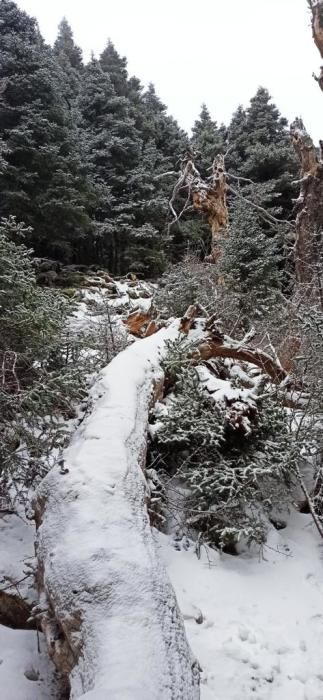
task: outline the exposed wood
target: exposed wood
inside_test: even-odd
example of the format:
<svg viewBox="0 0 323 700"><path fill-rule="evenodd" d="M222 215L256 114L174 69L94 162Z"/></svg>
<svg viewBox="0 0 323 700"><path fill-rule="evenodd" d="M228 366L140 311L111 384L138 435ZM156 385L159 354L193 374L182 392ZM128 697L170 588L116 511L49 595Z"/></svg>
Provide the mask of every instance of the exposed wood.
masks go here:
<svg viewBox="0 0 323 700"><path fill-rule="evenodd" d="M319 261L321 253L319 237L323 226L323 164L319 158L316 149L301 120L297 119L291 126L291 132L292 142L300 163L301 173L301 192L296 204L297 213L296 222L295 261L296 281L306 285L307 292L311 293L313 288L317 286L317 274Z"/></svg>
<svg viewBox="0 0 323 700"><path fill-rule="evenodd" d="M219 243L223 236L227 235L228 231L229 217L227 203L227 197L228 187L227 183L224 159L224 155L218 155L214 161L213 166L213 175L206 187L204 183L197 184L193 189L192 197L194 206L196 210L202 212L207 218L212 233L211 254L206 258L207 262L217 263L221 254L221 250Z"/></svg>
<svg viewBox="0 0 323 700"><path fill-rule="evenodd" d="M166 325L166 322L160 321L162 320L153 319L153 315L152 311L146 312L142 312L137 310L129 314L129 316L123 321L129 333L133 335L138 338L145 338L150 336L154 334Z"/></svg>
<svg viewBox="0 0 323 700"><path fill-rule="evenodd" d="M273 382L279 384L287 378L287 373L284 369L280 368L272 357L258 349L255 349L248 346L241 346L227 340L214 340L211 337L203 342L193 351L192 356L194 359L206 361L212 358L230 358L242 362L248 362L258 367L271 378Z"/></svg>
<svg viewBox="0 0 323 700"><path fill-rule="evenodd" d="M240 343L229 338L224 335L218 326L216 313L205 321L205 337L197 347L193 351L191 355L193 359L206 361L216 358L230 358L238 361L251 363L258 367L276 383L280 383L288 377L288 372L279 364L277 360L261 350L244 343ZM201 308L197 305L191 305L181 322L180 330L187 333L191 327L188 323L190 319L194 320L198 315Z"/></svg>
<svg viewBox="0 0 323 700"><path fill-rule="evenodd" d="M185 314L181 319L179 328L180 332L184 333L188 333L194 325L195 320L198 316L203 317L206 313L204 309L198 304L192 304L187 310Z"/></svg>
<svg viewBox="0 0 323 700"><path fill-rule="evenodd" d="M288 371L281 366L275 358L261 350L254 348L248 344L236 341L223 335L217 324L217 315L215 314L205 320L204 333L204 338L198 347L194 349L191 355L192 359L207 361L213 358L230 358L238 361L251 363L258 367L276 383L280 383L288 377ZM148 337L159 330L158 324L147 315L136 312L135 314L131 314L125 323L131 332L141 338ZM180 322L179 331L187 335L194 326L196 319L205 316L205 311L200 305L196 304L189 307Z"/></svg>
<svg viewBox="0 0 323 700"><path fill-rule="evenodd" d="M309 4L312 16L312 29L314 41L319 51L322 58L323 58L323 0L309 0Z"/></svg>
<svg viewBox="0 0 323 700"><path fill-rule="evenodd" d="M31 619L32 608L32 604L27 601L17 593L1 590L0 593L0 624L14 629L29 630L36 630L36 621Z"/></svg>
<svg viewBox="0 0 323 700"><path fill-rule="evenodd" d="M222 237L228 234L228 229L229 217L227 205L227 195L228 191L227 178L225 168L224 155L217 155L213 163L211 177L203 180L193 161L191 152L188 157L182 163L177 182L175 184L169 205L173 218L171 225L179 221L183 214L191 208L189 203L193 202L193 208L205 216L210 227L212 235L211 250L210 254L206 259L207 262L215 263L219 260L221 253L221 249L219 243ZM183 193L187 196L183 207L180 212L176 212L175 207L175 201L178 195L183 195Z"/></svg>

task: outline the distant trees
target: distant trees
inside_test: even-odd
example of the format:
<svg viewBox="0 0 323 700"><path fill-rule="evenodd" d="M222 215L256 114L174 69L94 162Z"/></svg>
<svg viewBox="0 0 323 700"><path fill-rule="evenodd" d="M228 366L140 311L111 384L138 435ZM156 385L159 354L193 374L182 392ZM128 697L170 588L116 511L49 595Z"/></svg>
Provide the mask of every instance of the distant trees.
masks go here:
<svg viewBox="0 0 323 700"><path fill-rule="evenodd" d="M11 0L0 0L1 39L0 76L0 215L13 215L33 228L31 242L37 255L54 257L71 262L88 262L107 266L115 275L131 270L147 275L159 275L168 260L176 262L191 248L207 252L211 241L207 223L192 210L170 227L169 201L175 177L164 175L178 170L181 159L190 152L203 178L209 178L214 157L219 153L226 154L226 168L233 178L232 183L246 196L251 194L258 203L282 218L289 217L292 211L293 181L296 171L295 156L289 142L287 124L271 101L267 90L260 87L247 109L239 107L228 128L215 122L204 104L194 125L190 139L167 112L152 84L144 90L137 78L128 75L126 58L119 55L113 43L109 40L100 57L84 65L81 49L75 43L72 30L65 18L61 21L53 49L44 43L36 23Z"/></svg>
<svg viewBox="0 0 323 700"><path fill-rule="evenodd" d="M10 0L0 0L1 39L0 76L1 85L0 106L0 133L4 146L3 155L5 168L0 176L1 203L0 212L2 216L14 215L34 228L32 242L37 253L53 255L67 259L72 258L80 240L84 237L90 225L87 204L89 189L86 176L83 170L71 113L61 91L64 80L59 64L55 60L52 51L44 44L36 24Z"/></svg>

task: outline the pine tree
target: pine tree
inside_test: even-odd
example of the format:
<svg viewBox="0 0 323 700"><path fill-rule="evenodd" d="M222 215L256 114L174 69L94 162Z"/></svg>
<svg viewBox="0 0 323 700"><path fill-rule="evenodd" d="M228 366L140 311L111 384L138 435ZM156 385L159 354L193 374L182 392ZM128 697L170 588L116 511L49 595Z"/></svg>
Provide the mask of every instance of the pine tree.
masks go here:
<svg viewBox="0 0 323 700"><path fill-rule="evenodd" d="M71 66L80 73L82 71L83 65L82 50L75 44L72 30L66 18L64 17L59 25L57 38L54 45L54 53L60 58L64 54L68 59Z"/></svg>
<svg viewBox="0 0 323 700"><path fill-rule="evenodd" d="M109 74L103 70L100 62L93 59L85 70L80 101L84 136L87 146L87 167L95 185L97 200L93 214L97 223L98 239L97 243L101 253L101 258L115 274L123 271L123 259L130 228L133 222L131 173L138 167L141 151L141 141L130 114L129 100L125 97L117 95Z"/></svg>
<svg viewBox="0 0 323 700"><path fill-rule="evenodd" d="M272 103L268 91L261 86L245 111L241 105L233 116L228 133L228 153L226 159L226 168L234 177L229 180L232 189L236 189L239 195L250 200L265 210L263 216L259 216L259 212L248 205L236 205L233 212L230 242L224 246L224 255L229 257L223 263L227 270L236 269L239 259L244 266L249 259L246 270L249 287L248 292L240 277L241 269L236 278L241 281L240 303L245 307L248 294L254 299L260 299L263 295L257 288L258 283L263 288L261 276L276 288L277 275L282 278L285 287L288 283L289 262L287 252L290 229L289 224L280 224L274 225L266 219L266 211L278 219L285 220L291 219L294 205L295 189L293 184L297 171L295 158L291 145L286 119L281 116L276 106ZM254 272L251 271L250 263L253 257ZM259 276L254 274L257 267L259 271Z"/></svg>
<svg viewBox="0 0 323 700"><path fill-rule="evenodd" d="M278 109L272 102L268 91L260 86L255 96L251 99L250 104L246 111L240 106L233 117L229 130L229 151L226 161L227 169L237 175L251 180L256 183L268 185L272 188L271 205L276 213L283 218L288 218L293 208L292 200L295 194L295 190L292 183L297 175L297 162L291 144L287 120L281 116ZM251 187L241 181L241 185L247 194L252 191ZM268 207L267 194L269 189L265 190L265 206Z"/></svg>
<svg viewBox="0 0 323 700"><path fill-rule="evenodd" d="M63 18L59 25L57 38L54 44L54 53L61 68L64 79L63 93L70 109L74 107L74 103L79 94L80 89L80 85L83 69L83 59L81 49L75 44L72 30L65 17Z"/></svg>
<svg viewBox="0 0 323 700"><path fill-rule="evenodd" d="M63 256L71 259L90 225L86 210L90 194L78 149L77 141L73 127L73 120L61 90L63 79L51 50L44 44L35 21L19 10L12 0L0 0L0 12L2 47L0 62L1 93L0 98L0 134L5 146L5 171L0 177L1 206L0 211L2 216L14 215L34 228L32 241L37 254Z"/></svg>
<svg viewBox="0 0 323 700"><path fill-rule="evenodd" d="M141 123L141 128L142 136L144 141L154 139L156 146L171 167L178 168L179 159L184 155L189 146L189 141L186 133L179 126L175 119L167 114L167 108L160 99L156 93L154 85L151 82L143 96Z"/></svg>
<svg viewBox="0 0 323 700"><path fill-rule="evenodd" d="M182 488L176 488L176 514L180 523L182 510L184 515L183 522L184 533L188 533L222 549L233 546L243 538L249 544L255 542L261 545L266 541L268 522L272 512L286 507L291 498L291 485L295 477L297 454L289 431L286 413L269 394L263 396L261 401L249 392L239 391L239 381L234 387L228 382L230 401L210 396L200 379L199 368L183 367L183 359L187 358L188 342L187 337L168 344L168 354L162 364L168 381L174 389L165 402L156 406L151 417L153 422L151 455L158 475L158 464L162 467L161 477L167 482L170 476L170 513L174 506L172 502L172 485L175 476Z"/></svg>
<svg viewBox="0 0 323 700"><path fill-rule="evenodd" d="M226 293L237 297L243 324L248 327L252 321L268 315L268 310L276 304L282 281L281 264L281 249L279 232L274 236L269 236L264 232L261 218L245 201L237 199L234 203L231 212L231 218L229 236L224 240L221 261L221 271L224 276Z"/></svg>
<svg viewBox="0 0 323 700"><path fill-rule="evenodd" d="M195 122L192 131L191 143L195 153L195 163L203 178L209 177L214 159L218 154L223 153L225 148L226 130L225 126L218 127L217 122L212 120L207 106L203 103L199 117Z"/></svg>
<svg viewBox="0 0 323 700"><path fill-rule="evenodd" d="M104 72L108 74L117 95L122 96L129 96L129 90L127 66L127 59L120 56L111 40L109 40L106 47L100 56L100 63Z"/></svg>
<svg viewBox="0 0 323 700"><path fill-rule="evenodd" d="M173 168L178 157L184 134L175 121L170 118L152 86L142 95L141 83L135 78L128 79L125 59L119 56L113 44L109 42L99 61L93 60L85 69L80 106L82 111L85 139L88 144L89 166L101 202L94 210L98 234L95 241L96 250L101 247L101 257L113 272L123 272L130 269L147 274L155 274L163 269L164 261L164 235L168 210L169 183L160 176Z"/></svg>
<svg viewBox="0 0 323 700"><path fill-rule="evenodd" d="M0 477L3 488L14 477L16 489L35 482L45 474L55 459L55 450L66 443L67 425L61 418L71 415L73 400L78 401L84 397L85 381L85 372L80 365L74 365L70 358L78 354L72 346L71 329L66 334L65 325L71 309L66 300L59 293L37 286L31 253L24 244L24 239L29 239L30 231L12 217L0 222L0 364L1 368L0 397Z"/></svg>
<svg viewBox="0 0 323 700"><path fill-rule="evenodd" d="M226 166L227 170L231 170L236 174L240 173L246 154L248 134L247 127L247 115L245 110L242 105L239 105L232 117L228 130L228 144L229 146L226 158Z"/></svg>

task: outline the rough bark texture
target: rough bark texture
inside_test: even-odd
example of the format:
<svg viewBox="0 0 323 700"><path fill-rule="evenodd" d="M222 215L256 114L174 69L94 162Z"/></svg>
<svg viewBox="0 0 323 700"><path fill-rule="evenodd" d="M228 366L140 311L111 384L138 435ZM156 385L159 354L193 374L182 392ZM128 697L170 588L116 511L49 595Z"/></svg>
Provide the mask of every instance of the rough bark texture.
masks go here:
<svg viewBox="0 0 323 700"><path fill-rule="evenodd" d="M207 218L212 233L211 254L206 261L215 263L219 260L221 253L219 243L224 235L227 235L229 219L227 204L227 193L228 189L226 179L224 159L224 155L218 155L215 160L213 166L213 175L210 182L206 185L200 181L193 189L193 203L196 210L202 212Z"/></svg>
<svg viewBox="0 0 323 700"><path fill-rule="evenodd" d="M280 383L286 379L287 373L284 369L280 368L274 360L267 354L257 349L254 349L248 346L239 345L239 343L230 342L230 339L218 340L213 340L210 338L201 343L191 356L197 359L205 361L215 358L230 358L242 362L247 362L258 367L271 378L274 383Z"/></svg>
<svg viewBox="0 0 323 700"><path fill-rule="evenodd" d="M197 665L188 647L183 624L172 588L160 560L147 515L145 482L141 472L145 459L148 412L158 365L158 354L163 351L166 338L177 337L178 329L174 327L132 345L123 353L118 355L104 372L96 390L96 398L93 412L80 428L66 454L64 475L57 469L52 470L41 485L35 505L38 529L38 582L43 613L41 622L47 641L50 655L62 673L69 674L72 699L102 700L199 700L199 675Z"/></svg>
<svg viewBox="0 0 323 700"><path fill-rule="evenodd" d="M322 58L323 58L323 0L309 0L309 5L311 10L312 16L312 29L314 41L319 51Z"/></svg>
<svg viewBox="0 0 323 700"><path fill-rule="evenodd" d="M296 120L291 127L291 136L295 151L300 161L301 173L301 192L296 204L297 211L296 224L295 259L296 279L300 284L305 284L308 291L317 285L318 268L321 254L321 244L320 240L323 223L323 163L319 158L312 140L306 131L301 120Z"/></svg>
<svg viewBox="0 0 323 700"><path fill-rule="evenodd" d="M191 200L194 208L206 218L212 232L211 253L206 259L207 262L215 263L219 260L221 253L221 249L219 245L222 236L227 235L228 231L229 216L227 205L227 195L228 189L223 155L218 155L213 162L212 175L205 180L203 180L195 165L190 153L190 156L182 162L178 180L174 188L173 194L170 203L170 209L174 217L174 222L179 220L186 210ZM181 212L177 214L174 208L174 202L178 194L186 191L186 202Z"/></svg>

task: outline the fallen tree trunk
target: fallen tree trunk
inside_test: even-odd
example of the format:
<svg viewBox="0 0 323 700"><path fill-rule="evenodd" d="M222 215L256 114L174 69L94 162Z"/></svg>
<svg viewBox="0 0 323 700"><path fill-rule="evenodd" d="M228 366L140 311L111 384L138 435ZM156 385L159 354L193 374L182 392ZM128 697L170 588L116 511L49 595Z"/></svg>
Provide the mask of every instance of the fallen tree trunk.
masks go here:
<svg viewBox="0 0 323 700"><path fill-rule="evenodd" d="M192 359L199 361L206 361L213 358L234 359L241 362L247 362L260 368L273 382L279 384L288 378L288 371L281 366L276 359L262 350L243 343L235 341L228 337L224 336L215 323L216 315L205 319L204 337L199 345L195 347L191 354ZM189 307L179 323L179 331L184 334L188 334L191 329L195 327L196 320L201 314L205 313L199 304L194 304ZM126 320L126 324L130 329L132 324L135 325L135 334L144 338L145 329L152 318L151 314L143 314L137 313L129 316L130 324Z"/></svg>
<svg viewBox="0 0 323 700"><path fill-rule="evenodd" d="M174 593L158 555L146 509L146 487L142 472L145 459L147 422L159 352L163 350L166 338L175 337L179 331L174 327L136 343L115 358L104 372L96 390L97 399L92 414L80 427L67 451L64 466L51 471L40 486L35 504L38 533L37 553L41 616L41 625L47 640L49 652L58 669L70 677L71 697L97 700L197 700L199 696L199 671L189 648Z"/></svg>
<svg viewBox="0 0 323 700"><path fill-rule="evenodd" d="M255 349L248 346L239 345L238 343L230 342L230 339L225 340L213 340L210 338L201 343L192 354L195 359L206 361L214 358L233 359L242 362L246 362L254 365L258 367L266 374L270 377L273 382L279 384L287 378L288 373L276 363L271 356L258 349Z"/></svg>

